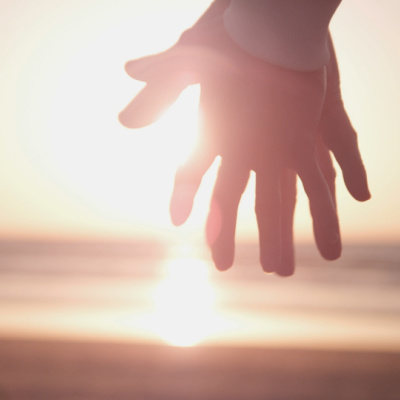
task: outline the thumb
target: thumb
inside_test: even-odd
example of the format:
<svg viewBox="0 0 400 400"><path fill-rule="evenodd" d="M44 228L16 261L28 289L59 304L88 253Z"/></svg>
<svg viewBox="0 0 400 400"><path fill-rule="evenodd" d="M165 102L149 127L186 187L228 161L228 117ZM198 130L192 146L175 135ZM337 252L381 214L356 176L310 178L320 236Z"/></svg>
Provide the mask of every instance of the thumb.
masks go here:
<svg viewBox="0 0 400 400"><path fill-rule="evenodd" d="M135 97L119 115L119 120L121 124L128 128L137 129L154 123L176 100L184 88L180 82L175 80L149 82Z"/></svg>
<svg viewBox="0 0 400 400"><path fill-rule="evenodd" d="M197 46L184 46L177 44L163 52L128 61L125 65L125 71L133 79L145 82L174 79L179 80L186 85L197 83L195 75L192 73L193 65L192 58L202 58L196 54L200 51Z"/></svg>
<svg viewBox="0 0 400 400"><path fill-rule="evenodd" d="M147 84L143 90L137 95L119 115L119 119L122 125L129 128L140 128L151 124L157 120L175 101L183 90L190 84L195 83L194 74L188 72L187 67L187 48L183 49L177 45L166 51L127 62L125 68L128 75L137 80L146 82Z"/></svg>

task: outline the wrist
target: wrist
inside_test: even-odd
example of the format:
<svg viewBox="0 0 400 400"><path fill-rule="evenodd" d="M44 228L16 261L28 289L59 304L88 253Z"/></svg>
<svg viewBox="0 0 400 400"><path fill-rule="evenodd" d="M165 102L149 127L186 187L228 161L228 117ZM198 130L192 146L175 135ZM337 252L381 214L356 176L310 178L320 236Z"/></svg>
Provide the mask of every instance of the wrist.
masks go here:
<svg viewBox="0 0 400 400"><path fill-rule="evenodd" d="M225 29L234 42L246 51L256 57L282 67L297 70L314 70L326 65L329 59L329 50L327 44L329 22L341 0L251 0L232 0L223 17Z"/></svg>

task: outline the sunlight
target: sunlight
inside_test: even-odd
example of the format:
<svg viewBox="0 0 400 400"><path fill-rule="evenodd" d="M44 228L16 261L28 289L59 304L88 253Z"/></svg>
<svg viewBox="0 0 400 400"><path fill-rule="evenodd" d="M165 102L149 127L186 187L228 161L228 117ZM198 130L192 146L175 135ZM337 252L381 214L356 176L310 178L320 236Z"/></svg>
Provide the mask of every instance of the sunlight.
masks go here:
<svg viewBox="0 0 400 400"><path fill-rule="evenodd" d="M91 208L98 215L106 217L109 223L121 221L143 225L162 226L170 226L167 208L175 171L178 165L184 161L195 144L197 136L197 112L200 87L192 86L183 91L175 103L160 116L159 120L150 126L135 130L124 128L118 121L118 113L140 88L140 84L125 75L123 68L123 62L110 60L107 67L118 75L109 82L104 80L91 63L92 53L97 54L97 46L93 46L92 51L80 54L67 65L54 91L51 108L50 131L47 141L52 145L49 153L52 159L40 158L47 173L56 175L63 187L68 189L78 200L91 204ZM103 95L99 95L98 82L102 82ZM70 117L64 117L67 109ZM28 143L35 142L30 137ZM39 148L39 144L35 144L35 148ZM121 99L118 103L114 99Z"/></svg>
<svg viewBox="0 0 400 400"><path fill-rule="evenodd" d="M159 235L165 232L176 234L169 217L168 209L176 168L185 161L196 144L198 132L198 109L200 89L198 85L189 86L155 123L142 129L131 130L124 127L118 122L118 114L143 87L143 83L131 79L125 72L123 67L126 60L144 52L144 48L136 49L133 54L123 46L111 46L123 37L136 34L124 26L109 29L79 46L66 57L53 57L52 41L43 42L35 57L30 69L24 72L24 91L19 94L21 113L19 140L25 152L26 160L17 159L18 151L13 151L12 161L17 167L12 175L20 174L20 165L29 163L26 170L40 172L49 188L29 192L29 198L37 197L35 214L40 222L49 217L49 206L54 209L50 218L57 217L57 224L48 224L52 226L63 226L66 234L78 230L79 234L131 236L135 234ZM191 234L202 230L218 165L218 159L204 177L190 218L183 229ZM50 70L40 68L44 63L52 66ZM151 52L154 47L146 43L146 51ZM54 200L51 190L57 191L58 197ZM248 208L244 207L252 214L253 202ZM104 47L108 43L106 57ZM16 182L24 182L25 176ZM32 219L31 214L24 222ZM45 97L37 97L38 92Z"/></svg>
<svg viewBox="0 0 400 400"><path fill-rule="evenodd" d="M201 260L190 258L182 258L169 261L165 266L165 278L156 288L153 295L155 310L152 320L152 330L166 342L171 345L178 346L193 346L211 335L217 327L217 318L213 311L216 294L208 279L209 272L206 264Z"/></svg>
<svg viewBox="0 0 400 400"><path fill-rule="evenodd" d="M155 135L160 144L159 149L159 156L163 159L167 158L175 167L184 162L194 147L196 143L198 131L198 108L200 89L199 85L190 86L184 90L175 102L160 116L159 120L149 127L145 129L148 134Z"/></svg>

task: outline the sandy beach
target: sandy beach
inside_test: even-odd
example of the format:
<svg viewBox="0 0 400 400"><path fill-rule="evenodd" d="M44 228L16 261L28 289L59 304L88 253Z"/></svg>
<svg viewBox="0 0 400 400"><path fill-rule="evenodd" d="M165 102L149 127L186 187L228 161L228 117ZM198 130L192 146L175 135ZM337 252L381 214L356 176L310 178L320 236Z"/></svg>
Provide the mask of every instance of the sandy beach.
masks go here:
<svg viewBox="0 0 400 400"><path fill-rule="evenodd" d="M0 400L7 400L91 400L114 399L179 400L184 399L237 400L241 399L258 400L304 400L378 400L398 400L400 391L400 353L354 352L312 350L211 347L197 347L185 348L143 345L129 343L61 341L35 341L3 339L0 343Z"/></svg>
<svg viewBox="0 0 400 400"><path fill-rule="evenodd" d="M299 271L288 281L261 274L252 254L257 254L251 246L238 256L238 263L229 273L217 274L205 259L167 257L153 246L117 245L3 243L0 249L0 400L394 400L400 400L399 247L361 246L348 249L346 255L334 264L323 265L307 247L298 248ZM199 343L192 347L174 347L166 344L172 344ZM207 297L215 297L214 303L207 304Z"/></svg>

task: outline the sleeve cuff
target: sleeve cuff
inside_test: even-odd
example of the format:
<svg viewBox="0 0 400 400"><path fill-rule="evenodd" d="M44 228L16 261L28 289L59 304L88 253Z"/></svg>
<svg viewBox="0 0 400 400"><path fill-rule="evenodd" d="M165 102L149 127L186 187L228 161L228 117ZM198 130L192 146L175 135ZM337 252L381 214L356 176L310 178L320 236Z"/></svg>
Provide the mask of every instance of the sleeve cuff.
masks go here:
<svg viewBox="0 0 400 400"><path fill-rule="evenodd" d="M230 4L223 16L225 29L233 41L247 52L259 58L279 66L286 68L305 71L318 69L326 65L329 59L329 53L327 42L329 23L341 0L231 0Z"/></svg>

